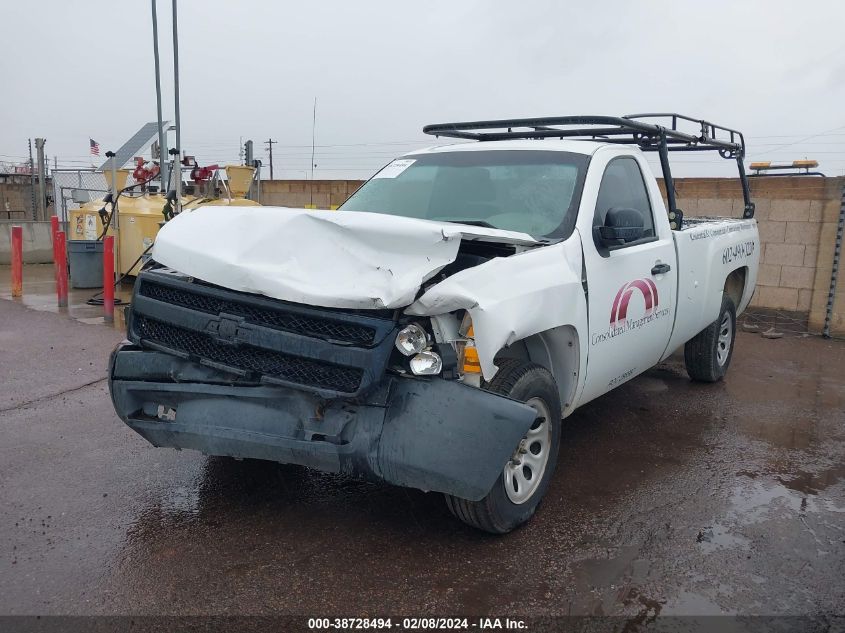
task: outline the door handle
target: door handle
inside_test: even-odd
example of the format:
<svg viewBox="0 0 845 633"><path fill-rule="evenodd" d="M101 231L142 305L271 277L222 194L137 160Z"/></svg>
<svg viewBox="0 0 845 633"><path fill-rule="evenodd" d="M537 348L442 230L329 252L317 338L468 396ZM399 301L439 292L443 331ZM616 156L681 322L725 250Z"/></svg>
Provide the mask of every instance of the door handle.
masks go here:
<svg viewBox="0 0 845 633"><path fill-rule="evenodd" d="M656 275L668 273L671 269L671 265L664 263L657 263L651 270L651 274Z"/></svg>

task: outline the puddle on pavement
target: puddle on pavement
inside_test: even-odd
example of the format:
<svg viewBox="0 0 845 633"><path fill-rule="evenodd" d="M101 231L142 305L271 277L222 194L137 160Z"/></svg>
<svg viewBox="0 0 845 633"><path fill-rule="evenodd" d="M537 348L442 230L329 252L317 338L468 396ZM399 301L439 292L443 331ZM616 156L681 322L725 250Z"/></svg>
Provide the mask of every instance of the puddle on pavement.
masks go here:
<svg viewBox="0 0 845 633"><path fill-rule="evenodd" d="M620 615L620 605L626 617L624 631L637 631L658 621L658 616L675 615L695 616L720 615L730 613L704 594L683 590L670 598L657 598L649 595L640 587L647 583L651 564L648 560L637 558L641 546L619 547L615 556L605 559L584 559L573 564L575 585L588 588L589 592L570 603L570 612L574 614L587 614L593 616ZM734 592L729 585L718 584L715 588L718 593L728 596ZM716 539L732 539L724 528ZM703 576L692 580L706 580Z"/></svg>
<svg viewBox="0 0 845 633"><path fill-rule="evenodd" d="M747 551L751 549L752 541L740 532L745 528L769 521L795 522L798 529L806 530L818 544L817 554L824 557L830 550L831 544L823 542L806 522L806 516L828 513L845 513L845 507L840 506L833 500L819 494L840 481L845 475L845 464L816 473L800 472L788 475L774 475L743 471L738 472L738 484L734 486L728 499L729 508L722 518L700 529L696 539L697 546L706 554L728 549Z"/></svg>
<svg viewBox="0 0 845 633"><path fill-rule="evenodd" d="M105 324L102 305L88 305L88 300L95 296L99 297L100 288L68 288L68 308L59 308L57 304L53 266L49 264L33 264L24 266L23 277L23 295L19 298L11 298L10 275L8 266L0 266L0 298L17 302L31 309L67 315L75 320L88 324ZM125 282L115 289L115 299L128 304L132 295L132 283ZM113 327L119 330L125 330L124 305L115 304Z"/></svg>
<svg viewBox="0 0 845 633"><path fill-rule="evenodd" d="M738 428L745 434L754 439L763 441L773 446L790 449L809 449L819 442L820 438L817 419L808 417L797 418L789 412L783 412L780 408L778 403L773 403L771 411L759 411L759 416L752 419L739 419Z"/></svg>
<svg viewBox="0 0 845 633"><path fill-rule="evenodd" d="M130 540L140 543L154 539L162 532L176 528L190 530L197 526L212 527L222 522L232 522L232 512L239 518L234 523L260 515L273 516L288 529L298 532L301 528L285 518L291 508L296 512L321 512L324 507L328 513L343 517L345 509L375 506L386 514L397 512L396 503L385 503L380 497L409 496L406 490L352 478L343 475L314 471L298 466L258 460L238 460L222 457L207 457L189 484L159 489L129 530ZM359 515L359 519L368 521L373 518L365 512Z"/></svg>
<svg viewBox="0 0 845 633"><path fill-rule="evenodd" d="M845 478L845 464L841 464L817 473L800 471L787 475L780 475L776 476L777 481L782 485L790 490L807 495L816 495Z"/></svg>
<svg viewBox="0 0 845 633"><path fill-rule="evenodd" d="M735 487L730 498L731 513L745 524L755 523L772 517L774 513L788 511L805 515L818 512L845 512L845 508L837 506L835 502L821 494L830 487L840 482L845 476L845 465L839 465L815 473L800 471L789 474L775 474L763 476L741 471L739 475L752 479L751 485L741 484Z"/></svg>
<svg viewBox="0 0 845 633"><path fill-rule="evenodd" d="M665 600L655 600L641 593L638 588L632 587L622 599L622 604L626 607L633 607L638 610L637 614L627 619L623 632L642 630L639 628L654 622L661 613L666 602Z"/></svg>
<svg viewBox="0 0 845 633"><path fill-rule="evenodd" d="M650 561L636 558L641 550L641 545L619 547L609 553L608 558L592 558L575 561L572 566L576 586L586 588L587 592L577 597L570 605L570 612L575 614L608 615L617 613L620 603L627 607L635 606L643 616L643 620L659 613L659 604L640 595L638 585L645 581L650 568Z"/></svg>
<svg viewBox="0 0 845 633"><path fill-rule="evenodd" d="M783 518L784 514L796 513L801 510L802 497L791 493L787 488L777 483L758 480L753 481L750 485L739 485L733 488L729 501L731 508L728 514L733 520L742 525L749 525L768 519Z"/></svg>
<svg viewBox="0 0 845 633"><path fill-rule="evenodd" d="M716 522L715 524L701 529L696 537L696 541L704 553L711 553L720 549L729 548L749 549L750 545L750 540L740 535L731 532L730 528Z"/></svg>

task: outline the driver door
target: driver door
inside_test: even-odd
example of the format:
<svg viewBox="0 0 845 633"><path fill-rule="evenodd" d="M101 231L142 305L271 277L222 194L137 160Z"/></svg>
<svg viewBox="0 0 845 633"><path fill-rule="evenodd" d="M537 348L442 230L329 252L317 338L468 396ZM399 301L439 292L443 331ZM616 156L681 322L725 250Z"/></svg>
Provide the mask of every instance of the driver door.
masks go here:
<svg viewBox="0 0 845 633"><path fill-rule="evenodd" d="M582 214L578 221L586 267L590 339L585 384L578 404L587 402L620 385L656 364L666 348L672 331L677 274L674 242L656 182L650 175L647 181L648 166L642 158L611 150L596 191L594 213L588 213L589 201L585 199ZM643 237L629 243L608 245L597 228L604 225L608 210L614 207L639 211L643 219ZM601 165L595 156L591 170ZM661 213L660 222L655 222L656 213Z"/></svg>

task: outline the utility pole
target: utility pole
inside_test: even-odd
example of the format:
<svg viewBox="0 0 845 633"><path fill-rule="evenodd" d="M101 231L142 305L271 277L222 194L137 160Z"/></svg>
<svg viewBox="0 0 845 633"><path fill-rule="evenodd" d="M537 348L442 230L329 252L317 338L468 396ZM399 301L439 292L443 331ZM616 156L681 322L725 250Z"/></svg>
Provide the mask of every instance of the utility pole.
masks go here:
<svg viewBox="0 0 845 633"><path fill-rule="evenodd" d="M273 143L279 143L271 138L264 142L268 145L269 151L269 160L270 176L270 180L274 180L273 169Z"/></svg>
<svg viewBox="0 0 845 633"><path fill-rule="evenodd" d="M31 190L31 212L33 220L37 220L36 214L35 185L34 162L32 152L32 140L29 138L29 166Z"/></svg>
<svg viewBox="0 0 845 633"><path fill-rule="evenodd" d="M36 219L46 220L46 168L44 147L45 143L45 139L41 138L35 138L38 164L38 200L37 205L38 215Z"/></svg>
<svg viewBox="0 0 845 633"><path fill-rule="evenodd" d="M316 166L315 161L316 122L317 98L315 95L314 101L312 123L312 136L311 159L311 181L309 189L310 195L310 203L313 208L313 191L314 169Z"/></svg>

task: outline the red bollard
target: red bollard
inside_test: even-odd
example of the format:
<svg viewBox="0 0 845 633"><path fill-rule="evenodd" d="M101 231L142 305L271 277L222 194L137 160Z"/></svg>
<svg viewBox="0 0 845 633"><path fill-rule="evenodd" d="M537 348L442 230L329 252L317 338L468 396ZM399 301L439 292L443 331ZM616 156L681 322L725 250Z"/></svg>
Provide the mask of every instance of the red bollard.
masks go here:
<svg viewBox="0 0 845 633"><path fill-rule="evenodd" d="M51 218L51 242L55 248L55 235L59 230L59 220L58 216L54 215Z"/></svg>
<svg viewBox="0 0 845 633"><path fill-rule="evenodd" d="M65 233L59 230L55 235L55 245L57 258L56 283L56 287L58 302L58 307L67 307L68 303L68 275L66 253L66 246Z"/></svg>
<svg viewBox="0 0 845 633"><path fill-rule="evenodd" d="M108 235L104 237L103 264L103 312L105 322L114 322L114 236Z"/></svg>
<svg viewBox="0 0 845 633"><path fill-rule="evenodd" d="M20 297L22 294L22 271L23 259L22 236L22 226L11 226L11 263L12 285L11 291L12 297Z"/></svg>
<svg viewBox="0 0 845 633"><path fill-rule="evenodd" d="M58 279L58 262L56 244L56 234L59 230L59 221L58 216L54 215L51 218L51 232L50 237L53 250L54 274L57 282Z"/></svg>

